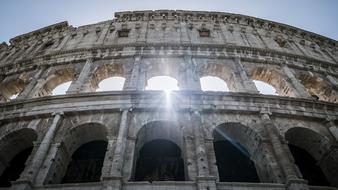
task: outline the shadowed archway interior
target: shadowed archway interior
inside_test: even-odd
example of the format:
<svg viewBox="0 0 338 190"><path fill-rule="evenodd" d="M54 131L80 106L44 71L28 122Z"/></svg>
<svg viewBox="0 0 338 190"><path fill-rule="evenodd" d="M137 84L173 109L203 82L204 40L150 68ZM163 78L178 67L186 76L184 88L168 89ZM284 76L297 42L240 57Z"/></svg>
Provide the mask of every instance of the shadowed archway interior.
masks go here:
<svg viewBox="0 0 338 190"><path fill-rule="evenodd" d="M81 146L73 153L71 162L69 164L65 175L63 179L62 178L62 183L72 183L91 182L95 182L100 181L102 167L107 146L107 142L102 140L95 140L97 141L92 141Z"/></svg>
<svg viewBox="0 0 338 190"><path fill-rule="evenodd" d="M179 147L174 143L167 140L157 139L147 143L141 148L140 152L140 156L137 162L135 176L135 181L184 181L184 167L183 160L181 157L181 151Z"/></svg>

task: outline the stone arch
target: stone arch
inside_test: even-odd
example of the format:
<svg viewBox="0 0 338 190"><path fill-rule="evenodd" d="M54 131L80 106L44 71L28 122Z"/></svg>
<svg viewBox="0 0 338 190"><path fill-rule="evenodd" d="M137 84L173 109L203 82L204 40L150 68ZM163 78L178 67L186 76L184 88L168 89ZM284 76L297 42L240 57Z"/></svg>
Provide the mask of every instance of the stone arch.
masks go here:
<svg viewBox="0 0 338 190"><path fill-rule="evenodd" d="M0 182L0 186L10 186L10 181L14 181L19 178L20 173L24 170L25 164L31 153L35 142L37 140L38 136L37 132L33 129L27 128L22 128L11 132L1 137L0 142Z"/></svg>
<svg viewBox="0 0 338 190"><path fill-rule="evenodd" d="M328 185L328 183L337 186L338 184L338 176L337 178L338 170L338 160L337 162L338 155L337 150L333 149L328 137L327 137L316 132L311 129L303 127L294 127L287 130L284 134L294 159L305 179L308 180L310 185ZM304 165L299 160L301 155L305 157L301 160L308 159L311 165L306 165L307 168L314 168L314 170L304 170ZM309 172L314 172L322 176L314 176Z"/></svg>
<svg viewBox="0 0 338 190"><path fill-rule="evenodd" d="M13 97L12 96L20 94L23 91L29 80L29 76L26 74L18 74L6 78L1 82L0 87L0 93L1 91L0 98L0 102L11 101L9 100Z"/></svg>
<svg viewBox="0 0 338 190"><path fill-rule="evenodd" d="M61 141L61 145L53 159L58 160L58 162L53 163L51 167L48 172L47 176L44 183L55 183L53 184L64 182L68 183L73 182L84 182L83 180L79 179L76 181L71 180L65 181L64 178L71 163L72 159L74 159L74 155L80 148L93 142L98 142L100 145L100 151L103 147L105 153L106 148L107 144L107 136L108 132L106 127L104 125L97 123L86 123L74 127L66 131ZM99 161L103 163L104 157ZM98 172L102 172L102 168L98 168L101 170ZM89 152L92 150L88 148ZM88 146L92 148L92 145ZM97 180L97 176L95 179Z"/></svg>
<svg viewBox="0 0 338 190"><path fill-rule="evenodd" d="M171 166L175 166L175 170L181 175L181 178L176 179L172 179L173 173L169 172L168 176L170 176L168 180L175 181L181 181L186 179L186 175L187 173L185 167L185 157L186 159L184 144L183 134L181 130L174 123L166 121L153 121L147 123L141 127L137 134L135 149L132 180L139 180L138 176L135 175L140 172L137 171L139 169L138 164L143 159L142 155L142 151L145 152L144 148L150 144L154 144L154 142L160 143L163 147L161 148L170 147L178 152L174 157L170 157L171 161L169 162ZM158 173L162 173L157 176L150 176L148 180L152 181L155 180L165 181L167 180L162 174L168 173L168 170L164 170ZM159 166L166 162L159 162L157 166ZM146 180L142 178L143 181Z"/></svg>
<svg viewBox="0 0 338 190"><path fill-rule="evenodd" d="M73 68L63 68L61 69L55 70L51 70L48 74L47 78L44 81L41 88L36 92L34 96L36 97L40 97L45 96L52 95L52 91L59 85L74 80L76 73L75 69Z"/></svg>
<svg viewBox="0 0 338 190"><path fill-rule="evenodd" d="M213 131L213 135L214 147L216 158L217 163L221 165L218 169L220 177L220 181L229 180L237 180L237 182L274 182L278 181L276 176L276 172L273 166L273 160L269 154L261 145L261 136L254 130L242 124L230 122L221 124L215 127ZM238 174L238 176L233 176L222 171L220 171L224 169L222 161L217 159L219 155L219 159L223 159L219 152L221 147L227 147L228 150L231 150L230 155L235 155L238 160L242 160L243 162L248 164L244 168L245 164L238 164L243 166L242 170L248 170L247 172L243 172ZM236 166L237 159L227 163L235 162L235 165L228 165L229 167ZM242 176L243 173L248 174L252 174L249 176ZM239 156L238 150L242 154ZM216 144L223 142L225 144Z"/></svg>
<svg viewBox="0 0 338 190"><path fill-rule="evenodd" d="M213 77L217 77L224 81L229 89L229 91L238 92L239 90L236 84L234 75L233 70L233 68L229 65L222 63L217 63L209 64L205 63L207 64L202 64L198 70L199 70L199 74L201 78L204 77L210 76Z"/></svg>
<svg viewBox="0 0 338 190"><path fill-rule="evenodd" d="M296 97L297 95L289 81L288 83L287 77L275 69L270 68L262 66L258 66L251 71L251 79L255 80L262 81L272 86L276 89L277 94L283 96Z"/></svg>
<svg viewBox="0 0 338 190"><path fill-rule="evenodd" d="M125 78L125 72L122 64L102 64L94 69L92 76L90 78L90 82L88 91L93 92L99 87L99 83L104 80L111 77L121 77Z"/></svg>
<svg viewBox="0 0 338 190"><path fill-rule="evenodd" d="M326 81L322 78L313 74L314 73L309 72L307 73L301 73L297 76L300 76L298 77L300 81L305 87L312 96L315 97L320 100L337 103L338 101L338 93L330 83Z"/></svg>
<svg viewBox="0 0 338 190"><path fill-rule="evenodd" d="M201 90L206 91L229 91L227 83L222 79L218 78L220 77L206 76L204 76L200 78L201 88ZM207 83L209 83L209 87L208 85ZM212 86L213 85L215 86Z"/></svg>
<svg viewBox="0 0 338 190"><path fill-rule="evenodd" d="M157 59L151 60L153 59L148 59L146 63L145 61L142 65L141 71L141 75L145 74L144 75L145 82L143 88L144 90L147 85L148 80L154 77L163 76L167 76L175 79L179 88L182 89L182 82L180 77L183 77L180 75L181 69L181 65L179 62L173 61L169 59Z"/></svg>

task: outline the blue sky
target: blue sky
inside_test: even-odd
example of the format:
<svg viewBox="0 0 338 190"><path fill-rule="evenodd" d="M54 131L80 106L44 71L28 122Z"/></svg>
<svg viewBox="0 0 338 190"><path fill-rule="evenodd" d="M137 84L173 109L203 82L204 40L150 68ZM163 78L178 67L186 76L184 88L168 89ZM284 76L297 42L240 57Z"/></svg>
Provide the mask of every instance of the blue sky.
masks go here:
<svg viewBox="0 0 338 190"><path fill-rule="evenodd" d="M0 0L0 42L4 41L8 42L10 38L14 37L18 35L62 21L68 21L70 25L77 26L89 24L110 19L112 19L114 12L129 10L144 10L167 9L192 10L200 10L229 12L243 14L258 17L283 23L291 25L307 30L338 40L338 0L240 0L165 0L167 1L159 0Z"/></svg>

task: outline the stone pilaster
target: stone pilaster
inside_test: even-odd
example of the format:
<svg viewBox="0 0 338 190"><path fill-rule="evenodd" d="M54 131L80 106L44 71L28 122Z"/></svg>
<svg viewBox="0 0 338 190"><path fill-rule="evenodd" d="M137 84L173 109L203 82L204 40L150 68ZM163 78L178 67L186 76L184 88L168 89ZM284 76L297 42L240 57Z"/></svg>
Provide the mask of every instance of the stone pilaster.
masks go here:
<svg viewBox="0 0 338 190"><path fill-rule="evenodd" d="M209 166L208 161L203 131L202 130L203 124L201 116L199 111L197 110L192 110L190 114L190 117L193 130L196 159L197 165L197 174L198 174L196 178L197 188L199 190L203 190L207 189L212 190L216 190L216 180L215 176L210 176Z"/></svg>
<svg viewBox="0 0 338 190"><path fill-rule="evenodd" d="M306 89L294 75L293 73L287 65L285 65L284 67L283 65L283 70L286 75L290 81L293 87L294 87L294 91L297 93L298 97L303 98L310 98L311 96Z"/></svg>
<svg viewBox="0 0 338 190"><path fill-rule="evenodd" d="M130 73L127 77L124 86L124 90L143 90L146 84L145 78L144 75L143 77L144 73L141 73L141 63L142 57L140 56L135 56L134 61L133 67Z"/></svg>
<svg viewBox="0 0 338 190"><path fill-rule="evenodd" d="M128 112L132 110L130 109L123 109L122 112L121 118L118 135L116 141L116 145L114 150L113 151L109 150L107 150L113 152L113 155L108 155L113 157L112 158L111 167L109 173L105 174L108 176L102 176L103 182L104 180L106 185L105 188L108 189L122 189L122 173L125 154L126 149L126 145L128 130Z"/></svg>
<svg viewBox="0 0 338 190"><path fill-rule="evenodd" d="M328 128L328 129L332 135L335 139L338 144L338 128L335 124L333 119L327 119L325 123Z"/></svg>
<svg viewBox="0 0 338 190"><path fill-rule="evenodd" d="M82 69L80 74L79 75L76 80L72 81L72 82L69 88L66 93L67 94L76 94L82 92L84 92L89 89L83 89L86 84L85 83L88 79L90 77L91 71L91 67L93 63L93 62L92 58L88 58ZM88 84L87 85L88 87Z"/></svg>
<svg viewBox="0 0 338 190"><path fill-rule="evenodd" d="M259 92L256 87L254 83L248 76L241 62L241 58L238 56L236 56L234 60L234 66L236 70L234 73L234 80L235 86L238 92L245 92L258 94Z"/></svg>
<svg viewBox="0 0 338 190"><path fill-rule="evenodd" d="M58 113L53 113L54 117L54 118L51 125L42 140L40 144L38 145L37 150L33 156L30 164L25 169L18 180L13 184L12 188L15 189L32 189L32 184L34 184L35 180L36 177L42 165L49 150L50 146L59 127L62 120L63 114L62 112L56 112Z"/></svg>
<svg viewBox="0 0 338 190"><path fill-rule="evenodd" d="M201 90L200 79L200 78L196 72L197 66L195 59L190 56L185 56L184 59L184 64L182 72L180 72L179 80L180 90Z"/></svg>
<svg viewBox="0 0 338 190"><path fill-rule="evenodd" d="M29 83L19 95L17 98L18 99L26 99L29 95L30 93L35 87L38 82L39 79L45 71L47 69L44 67L40 67L40 68L36 74L34 76Z"/></svg>
<svg viewBox="0 0 338 190"><path fill-rule="evenodd" d="M285 180L286 185L288 190L297 190L301 189L304 190L309 189L308 184L307 186L307 181L303 179L301 179L301 175L298 171L291 154L288 150L289 150L286 144L282 139L279 133L277 128L273 122L270 118L270 113L264 110L259 114L261 114L262 124L267 135L270 140L275 156L278 160L277 160L279 165L283 172L286 179Z"/></svg>

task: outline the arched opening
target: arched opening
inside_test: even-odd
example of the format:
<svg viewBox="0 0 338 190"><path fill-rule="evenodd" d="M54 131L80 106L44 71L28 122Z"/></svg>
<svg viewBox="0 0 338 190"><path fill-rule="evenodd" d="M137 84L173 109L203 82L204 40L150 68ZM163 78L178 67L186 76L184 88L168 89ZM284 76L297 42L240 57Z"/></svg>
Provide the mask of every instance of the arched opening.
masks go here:
<svg viewBox="0 0 338 190"><path fill-rule="evenodd" d="M65 93L68 89L70 85L72 80L74 80L75 72L76 71L72 68L67 68L58 70L55 71L51 71L42 87L35 95L35 96L39 97L51 95L56 95L65 94Z"/></svg>
<svg viewBox="0 0 338 190"><path fill-rule="evenodd" d="M137 135L137 138L135 146L134 165L132 180L135 181L184 181L186 178L185 165L185 156L183 146L183 138L182 133L176 125L170 122L162 121L153 121L142 126Z"/></svg>
<svg viewBox="0 0 338 190"><path fill-rule="evenodd" d="M25 167L26 162L32 151L33 147L33 142L37 140L37 136L36 132L32 129L24 128L26 129L21 129L10 133L2 138L0 141L0 187L7 187L11 186L11 181L17 180L20 176Z"/></svg>
<svg viewBox="0 0 338 190"><path fill-rule="evenodd" d="M102 165L105 156L107 145L107 131L106 127L98 123L87 123L74 127L70 130L60 131L60 136L56 137L57 141L64 145L57 149L54 158L57 162L50 163L45 179L40 183L48 184L71 183L94 182L100 179L102 171Z"/></svg>
<svg viewBox="0 0 338 190"><path fill-rule="evenodd" d="M324 155L330 150L329 143L327 138L321 135L310 129L299 127L295 127L288 130L285 134L285 138L288 142L289 147L296 164L302 174L304 179L308 180L309 185L320 186L328 186L338 179L329 172L338 168L338 161L328 159L324 161L319 161L325 157Z"/></svg>
<svg viewBox="0 0 338 190"><path fill-rule="evenodd" d="M278 68L273 69L261 66L262 67L253 68L253 70L249 73L251 73L251 77L256 86L258 90L261 94L274 95L287 96L292 97L296 97L297 95L291 84L286 80L287 78L284 74L279 71Z"/></svg>
<svg viewBox="0 0 338 190"><path fill-rule="evenodd" d="M123 90L124 82L125 82L125 78L121 77L110 77L103 80L98 84L98 89L97 87L96 92L105 91L114 91Z"/></svg>
<svg viewBox="0 0 338 190"><path fill-rule="evenodd" d="M68 165L66 173L63 178L61 183L73 183L92 182L96 182L100 181L101 171L106 151L107 145L107 141L92 141L80 146L72 155L72 159Z"/></svg>
<svg viewBox="0 0 338 190"><path fill-rule="evenodd" d="M9 101L16 99L18 95L22 92L29 80L29 75L25 74L20 74L22 75L16 75L8 77L3 80L0 85L0 102L4 102Z"/></svg>
<svg viewBox="0 0 338 190"><path fill-rule="evenodd" d="M183 160L181 157L181 151L179 147L174 143L170 141L166 140L158 139L159 140L154 140L145 144L141 149L139 153L139 157L136 164L135 181L184 181L184 167Z"/></svg>
<svg viewBox="0 0 338 190"><path fill-rule="evenodd" d="M19 178L21 173L24 169L25 167L25 163L27 159L30 155L32 151L33 147L30 147L23 150L16 155L14 157L9 163L9 165L4 171L0 177L0 187L10 187L11 185L11 181L14 181Z"/></svg>
<svg viewBox="0 0 338 190"><path fill-rule="evenodd" d="M301 74L299 75L299 79L301 82L305 87L310 94L312 96L320 100L332 102L337 103L338 101L338 94L334 89L332 85L326 81L323 80L323 79L316 76L311 73L309 74Z"/></svg>
<svg viewBox="0 0 338 190"><path fill-rule="evenodd" d="M278 95L276 89L274 87L267 83L262 81L257 80L253 80L254 83L257 89L261 94L270 95Z"/></svg>
<svg viewBox="0 0 338 190"><path fill-rule="evenodd" d="M289 144L289 148L294 158L295 162L303 176L304 179L308 180L309 185L322 186L328 186L330 185L324 174L320 168L317 164L317 161L305 150L299 147Z"/></svg>
<svg viewBox="0 0 338 190"><path fill-rule="evenodd" d="M158 76L150 78L147 82L147 86L145 88L145 90L161 90L166 92L170 92L174 90L179 90L178 83L176 79L172 77L168 76Z"/></svg>
<svg viewBox="0 0 338 190"><path fill-rule="evenodd" d="M66 93L69 88L71 84L71 81L67 82L61 84L54 88L53 92L52 90L52 95L62 95L66 94Z"/></svg>
<svg viewBox="0 0 338 190"><path fill-rule="evenodd" d="M233 139L232 136L236 136L234 132L233 134L227 132L226 125L221 125L214 130L214 147L216 158L216 162L219 174L219 180L222 182L260 182L254 162L250 158L251 156L247 149L238 142Z"/></svg>
<svg viewBox="0 0 338 190"><path fill-rule="evenodd" d="M229 89L225 81L219 78L219 77L210 76L207 76L200 78L201 88L204 91L229 91Z"/></svg>
<svg viewBox="0 0 338 190"><path fill-rule="evenodd" d="M124 75L124 70L122 65L120 64L103 64L96 68L93 72L93 74L90 79L90 83L88 83L85 90L88 91L93 92L98 91L96 92L102 91L106 91L123 90L125 80Z"/></svg>

